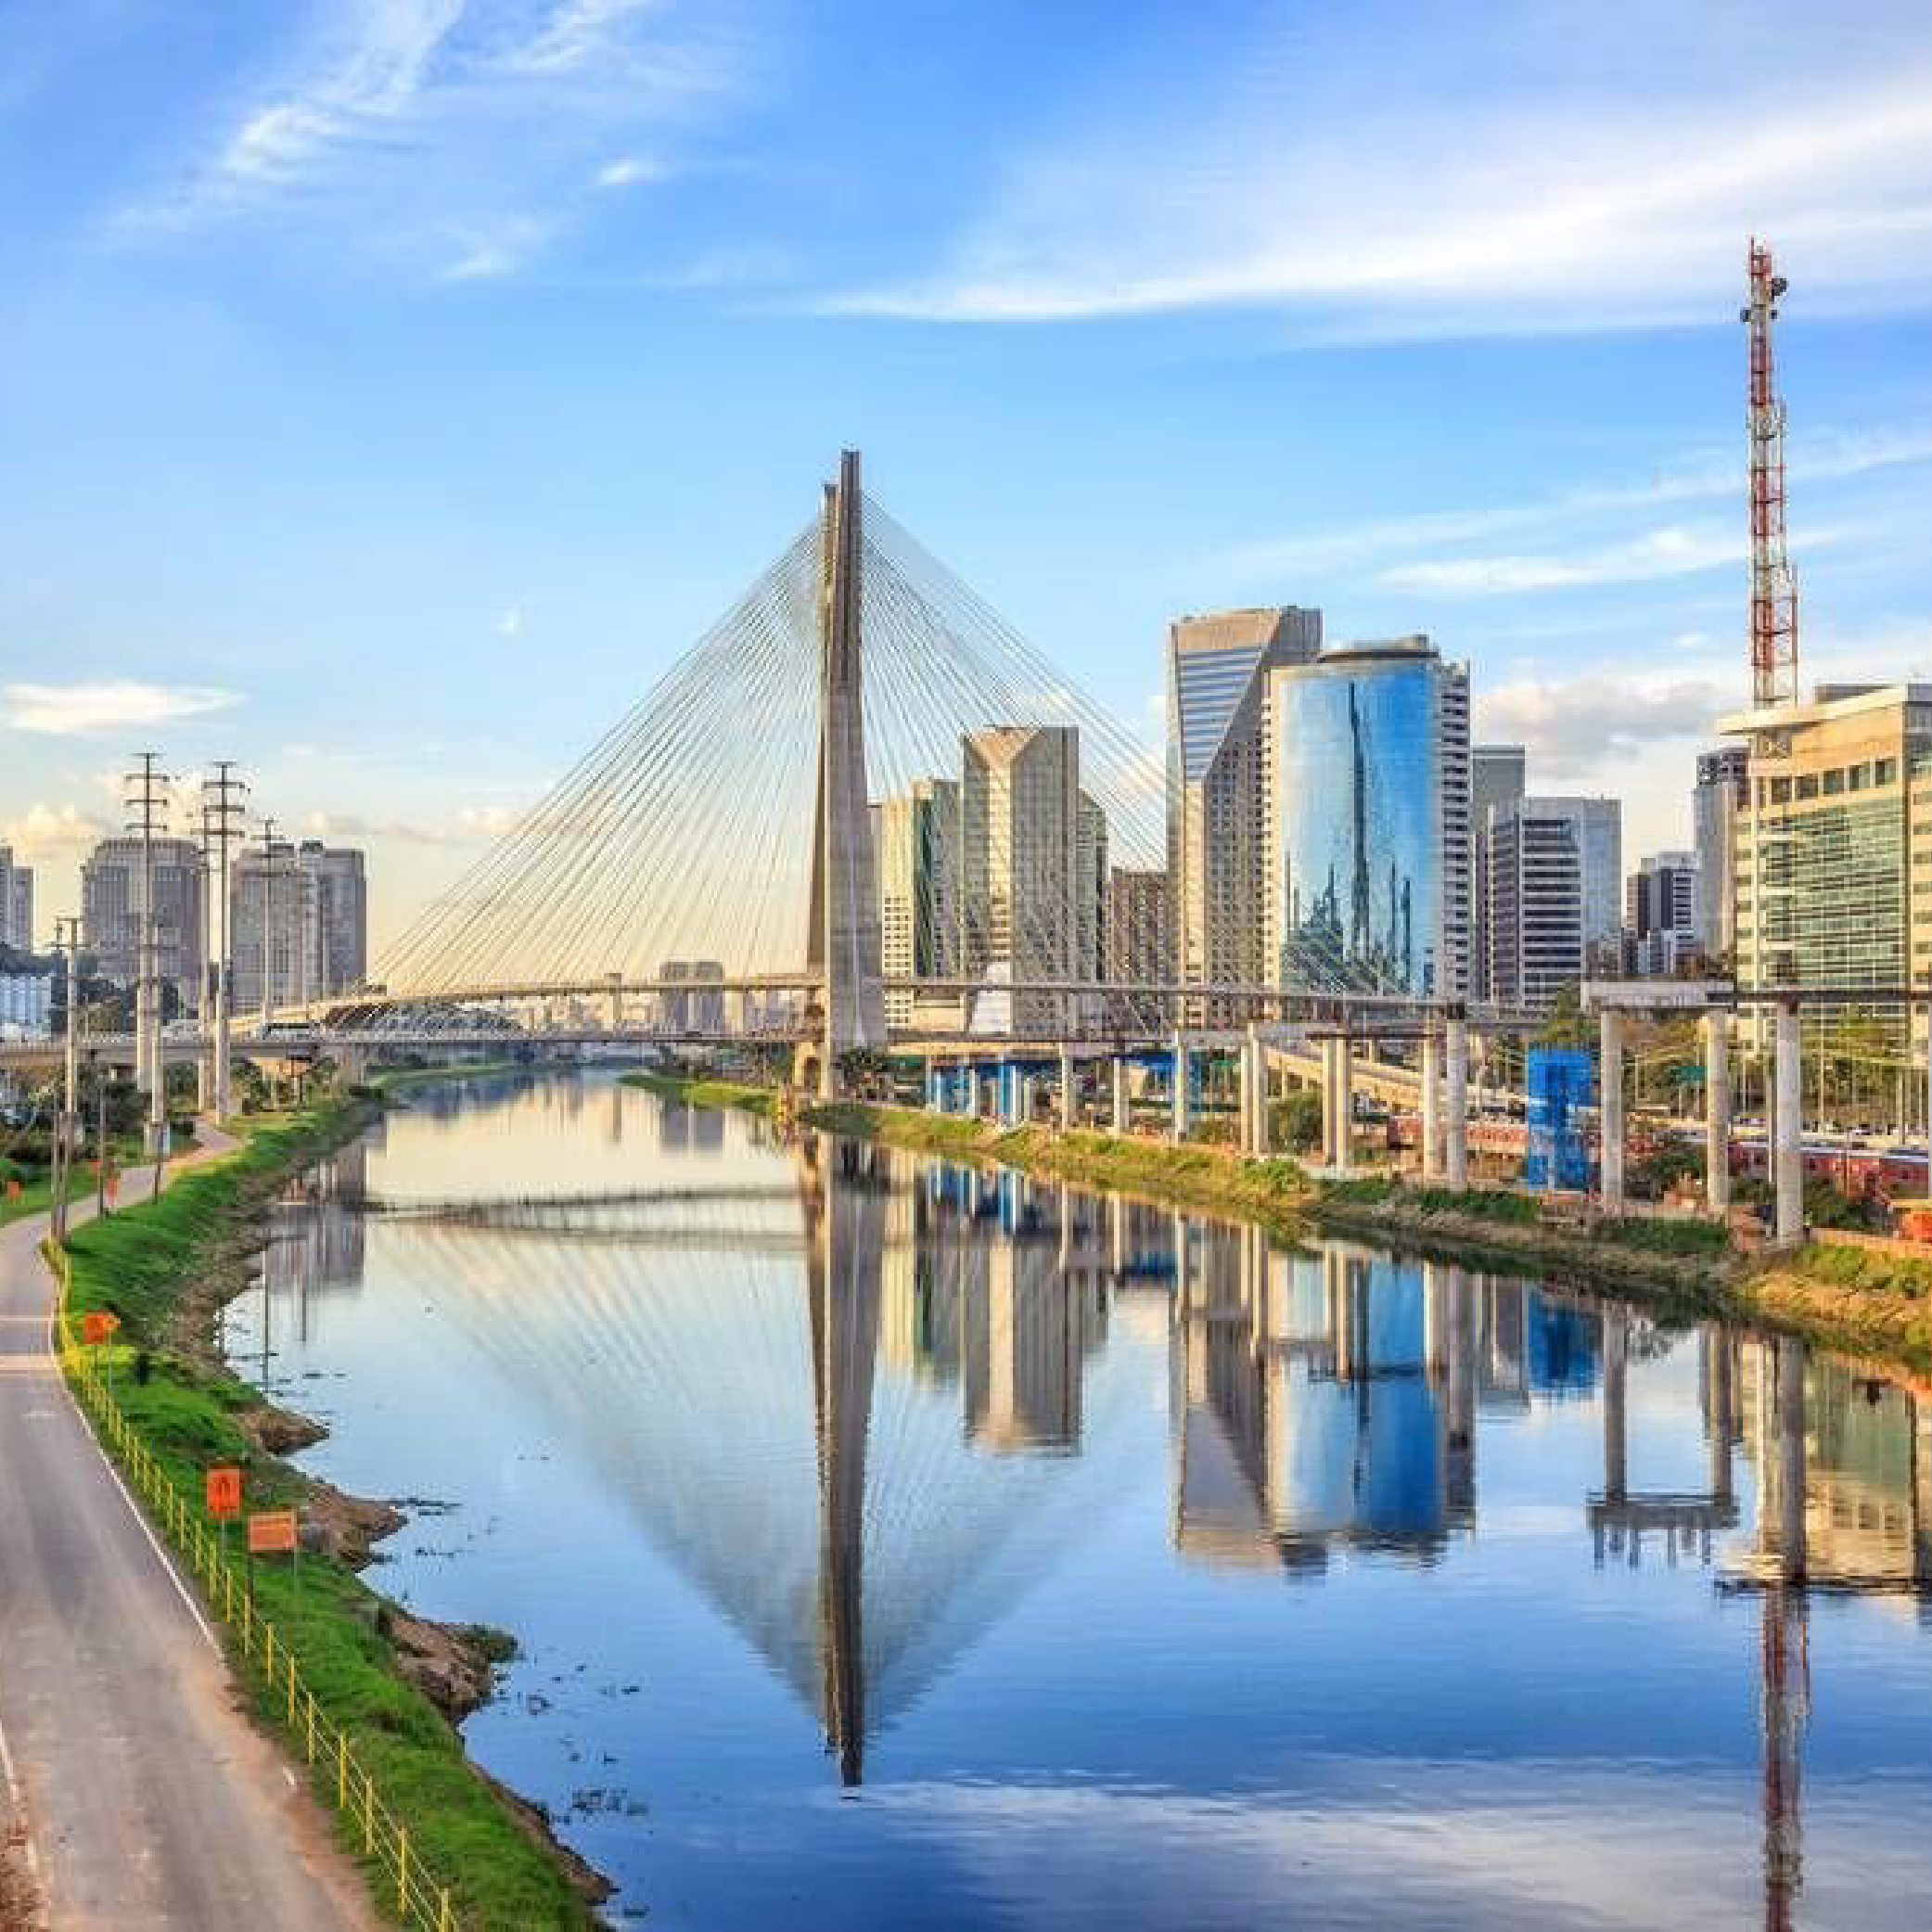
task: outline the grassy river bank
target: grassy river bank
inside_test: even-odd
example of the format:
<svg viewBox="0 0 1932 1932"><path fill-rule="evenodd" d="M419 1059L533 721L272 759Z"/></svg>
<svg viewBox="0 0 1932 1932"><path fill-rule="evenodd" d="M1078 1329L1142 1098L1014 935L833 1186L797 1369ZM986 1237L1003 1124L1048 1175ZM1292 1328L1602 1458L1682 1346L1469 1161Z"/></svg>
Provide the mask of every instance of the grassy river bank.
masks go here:
<svg viewBox="0 0 1932 1932"><path fill-rule="evenodd" d="M347 1495L283 1459L326 1433L317 1424L274 1406L220 1361L215 1336L220 1308L253 1280L271 1204L291 1180L359 1132L380 1113L384 1100L362 1089L287 1115L261 1117L237 1151L183 1172L159 1196L78 1229L70 1238L73 1311L110 1310L121 1321L117 1400L150 1452L183 1492L199 1498L203 1470L223 1464L243 1468L248 1509L295 1507L322 1549L301 1555L299 1579L279 1562L253 1566L258 1611L287 1632L317 1698L375 1777L390 1808L408 1823L414 1853L450 1890L452 1910L462 1925L512 1927L590 1926L608 1887L550 1836L544 1817L471 1764L454 1723L492 1695L494 1666L515 1653L513 1639L480 1628L450 1628L411 1616L362 1580L375 1542L404 1523L390 1505ZM237 1679L270 1729L275 1715L258 1678L237 1665ZM361 1836L338 1817L343 1845L360 1855ZM371 1899L390 1912L393 1886L377 1886Z"/></svg>
<svg viewBox="0 0 1932 1932"><path fill-rule="evenodd" d="M1290 1158L1247 1158L1222 1147L1031 1126L1009 1129L974 1120L866 1102L802 1106L800 1123L946 1158L1003 1164L1044 1178L1258 1222L1286 1239L1318 1229L1357 1234L1447 1261L1536 1273L1644 1300L1683 1317L1719 1316L1777 1327L1830 1349L1923 1375L1932 1371L1932 1263L1866 1249L1815 1243L1776 1257L1749 1257L1713 1222L1638 1218L1552 1222L1533 1196L1501 1188L1452 1189L1410 1185L1391 1176L1369 1175L1338 1182L1311 1178ZM772 1117L780 1096L771 1088L639 1071L625 1081L694 1105L736 1107Z"/></svg>

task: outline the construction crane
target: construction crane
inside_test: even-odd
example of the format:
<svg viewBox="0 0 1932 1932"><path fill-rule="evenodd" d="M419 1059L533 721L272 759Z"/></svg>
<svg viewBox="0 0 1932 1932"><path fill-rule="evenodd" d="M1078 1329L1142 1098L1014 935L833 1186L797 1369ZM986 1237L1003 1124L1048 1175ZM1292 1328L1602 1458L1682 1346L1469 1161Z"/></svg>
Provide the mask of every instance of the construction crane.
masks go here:
<svg viewBox="0 0 1932 1932"><path fill-rule="evenodd" d="M1746 301L1740 312L1747 339L1747 492L1749 546L1749 643L1755 710L1797 704L1798 699L1798 594L1786 545L1785 437L1785 407L1778 390L1772 332L1787 281L1775 272L1771 249L1753 237L1748 244Z"/></svg>

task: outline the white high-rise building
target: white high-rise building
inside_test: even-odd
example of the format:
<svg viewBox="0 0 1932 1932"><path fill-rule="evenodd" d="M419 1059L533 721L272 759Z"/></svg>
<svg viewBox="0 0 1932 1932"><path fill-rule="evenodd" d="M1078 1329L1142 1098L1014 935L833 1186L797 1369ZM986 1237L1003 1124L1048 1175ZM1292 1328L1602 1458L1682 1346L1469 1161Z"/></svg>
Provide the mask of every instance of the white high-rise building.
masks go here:
<svg viewBox="0 0 1932 1932"><path fill-rule="evenodd" d="M263 1004L264 974L271 1007L281 1008L320 997L318 893L316 876L299 864L293 846L278 840L268 854L256 846L230 858L230 936L232 1005L237 1012L258 1012Z"/></svg>
<svg viewBox="0 0 1932 1932"><path fill-rule="evenodd" d="M1469 990L1473 999L1490 999L1489 961L1488 835L1491 822L1500 812L1521 800L1527 792L1527 753L1523 745L1474 745L1471 751L1471 945Z"/></svg>
<svg viewBox="0 0 1932 1932"><path fill-rule="evenodd" d="M316 904L316 952L313 975L314 994L324 997L363 986L367 970L367 913L365 855L359 849L330 848L314 839L303 841L297 851L297 864L313 881Z"/></svg>
<svg viewBox="0 0 1932 1932"><path fill-rule="evenodd" d="M1081 977L1081 801L1078 729L1070 726L998 726L965 735L961 795L961 955L964 974L995 988L1003 984L1065 980ZM1066 1002L1052 993L980 998L974 1024L997 1031L1004 1017L1015 1032L1052 1034L1069 1018Z"/></svg>
<svg viewBox="0 0 1932 1932"><path fill-rule="evenodd" d="M1499 1004L1546 1012L1557 992L1593 972L1616 975L1622 966L1620 802L1614 799L1527 797L1491 815L1486 878L1490 997Z"/></svg>
<svg viewBox="0 0 1932 1932"><path fill-rule="evenodd" d="M151 902L157 973L188 1006L198 1005L204 956L205 860L194 840L166 836L154 838L144 855L144 841L136 836L118 836L98 843L82 867L83 946L95 954L103 976L122 985L133 984L139 972L138 949L142 915Z"/></svg>
<svg viewBox="0 0 1932 1932"><path fill-rule="evenodd" d="M1181 619L1170 626L1168 649L1167 828L1172 960L1158 976L1187 983L1262 984L1271 978L1265 939L1269 833L1264 797L1264 711L1268 677L1281 667L1309 662L1322 646L1322 613L1295 607L1271 607ZM1197 1023L1221 1010L1206 1000L1187 1002L1184 1017Z"/></svg>
<svg viewBox="0 0 1932 1932"><path fill-rule="evenodd" d="M1746 811L1749 796L1748 748L1737 743L1700 754L1696 762L1693 803L1694 833L1697 867L1697 900L1694 922L1702 952L1711 960L1728 959L1734 952L1734 888L1739 816Z"/></svg>
<svg viewBox="0 0 1932 1932"><path fill-rule="evenodd" d="M0 845L0 941L19 951L32 952L33 943L33 870L16 862L10 846Z"/></svg>
<svg viewBox="0 0 1932 1932"><path fill-rule="evenodd" d="M874 807L874 838L880 898L881 973L888 979L950 979L961 975L961 786L955 779L926 778ZM912 1023L915 1009L929 1003L909 988L888 989L884 997L888 1023L902 1026ZM956 1020L957 996L935 1003Z"/></svg>

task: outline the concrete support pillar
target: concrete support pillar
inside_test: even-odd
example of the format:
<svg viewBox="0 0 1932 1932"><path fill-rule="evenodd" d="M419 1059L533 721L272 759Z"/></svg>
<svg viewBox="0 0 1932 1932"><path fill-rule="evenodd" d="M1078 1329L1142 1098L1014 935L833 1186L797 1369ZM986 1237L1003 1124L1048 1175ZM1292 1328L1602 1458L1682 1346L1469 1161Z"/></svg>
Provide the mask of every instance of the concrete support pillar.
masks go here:
<svg viewBox="0 0 1932 1932"><path fill-rule="evenodd" d="M1705 1075L1705 1108L1707 1171L1706 1202L1711 1211L1721 1216L1728 1209L1731 1198L1730 1142L1732 1094L1729 1043L1730 1019L1727 1012L1713 1009L1703 1017Z"/></svg>
<svg viewBox="0 0 1932 1932"><path fill-rule="evenodd" d="M1116 1283L1125 1279L1129 1263L1127 1204L1123 1196L1116 1194L1108 1196L1110 1255L1111 1273Z"/></svg>
<svg viewBox="0 0 1932 1932"><path fill-rule="evenodd" d="M1807 1573L1805 1499L1805 1344L1793 1337L1780 1337L1775 1343L1779 1448L1779 1568L1785 1581L1803 1581Z"/></svg>
<svg viewBox="0 0 1932 1932"><path fill-rule="evenodd" d="M205 1047L197 1054L196 1064L197 1085L196 1099L197 1115L207 1115L213 1105L214 1073L211 1049Z"/></svg>
<svg viewBox="0 0 1932 1932"><path fill-rule="evenodd" d="M1272 1152L1270 1111L1270 1089L1268 1048L1257 1027L1251 1027L1249 1032L1249 1053L1252 1063L1254 1088L1253 1139L1252 1152L1259 1158L1267 1158Z"/></svg>
<svg viewBox="0 0 1932 1932"><path fill-rule="evenodd" d="M1337 1130L1336 1060L1337 1041L1331 1036L1319 1039L1319 1094L1321 1107L1321 1159L1324 1169L1332 1169L1337 1164L1339 1137Z"/></svg>
<svg viewBox="0 0 1932 1932"><path fill-rule="evenodd" d="M1439 1035L1426 1031L1421 1042L1420 1070L1421 1168L1424 1182L1434 1183L1441 1179L1443 1161L1440 1081L1441 1078L1442 1043Z"/></svg>
<svg viewBox="0 0 1932 1932"><path fill-rule="evenodd" d="M1256 1045L1254 1029L1250 1026L1239 1047L1237 1055L1237 1147L1244 1156L1252 1156L1260 1151L1260 1135L1257 1125L1260 1109L1256 1090Z"/></svg>
<svg viewBox="0 0 1932 1932"><path fill-rule="evenodd" d="M1339 1173L1348 1174L1352 1165L1352 1058L1350 1042L1345 1037L1338 1037L1334 1043L1335 1112L1337 1143L1334 1165Z"/></svg>
<svg viewBox="0 0 1932 1932"><path fill-rule="evenodd" d="M1794 1002L1778 1005L1775 1015L1772 1128L1772 1174L1775 1202L1775 1238L1779 1246L1798 1245L1804 1235L1800 1036L1798 1008Z"/></svg>
<svg viewBox="0 0 1932 1932"><path fill-rule="evenodd" d="M1448 1020L1443 1040L1446 1061L1446 1184L1458 1191L1467 1187L1467 1045L1466 1024L1461 1017Z"/></svg>
<svg viewBox="0 0 1932 1932"><path fill-rule="evenodd" d="M1607 1501L1620 1504L1627 1497L1627 1319L1620 1311L1606 1309L1603 1315L1603 1364L1604 1492Z"/></svg>
<svg viewBox="0 0 1932 1932"><path fill-rule="evenodd" d="M622 1009L621 975L608 975L610 983L606 995L606 1021L608 1030L613 1034L622 1031Z"/></svg>
<svg viewBox="0 0 1932 1932"><path fill-rule="evenodd" d="M1064 1130L1072 1130L1079 1124L1077 1073L1076 1062L1071 1052L1063 1046L1060 1056L1059 1068L1060 1105L1060 1124Z"/></svg>
<svg viewBox="0 0 1932 1932"><path fill-rule="evenodd" d="M1190 1124L1189 1103L1189 1082L1191 1057L1184 1034L1177 1030L1173 1037L1171 1052L1172 1117L1172 1137L1177 1143L1184 1139Z"/></svg>
<svg viewBox="0 0 1932 1932"><path fill-rule="evenodd" d="M1623 1054L1624 1015L1617 1009L1606 1007L1600 1016L1600 1207L1606 1215L1620 1215L1625 1204L1625 1114L1623 1094Z"/></svg>
<svg viewBox="0 0 1932 1932"><path fill-rule="evenodd" d="M1131 1124L1130 1064L1124 1056L1116 1056L1111 1062L1112 1101L1112 1130L1117 1134L1128 1133Z"/></svg>

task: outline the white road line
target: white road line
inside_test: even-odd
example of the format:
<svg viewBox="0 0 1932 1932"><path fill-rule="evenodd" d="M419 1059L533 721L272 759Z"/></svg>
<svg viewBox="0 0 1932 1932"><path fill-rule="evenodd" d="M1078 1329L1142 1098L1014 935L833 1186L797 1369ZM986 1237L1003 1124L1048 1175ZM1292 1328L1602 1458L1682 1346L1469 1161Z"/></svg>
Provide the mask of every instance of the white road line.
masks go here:
<svg viewBox="0 0 1932 1932"><path fill-rule="evenodd" d="M156 1556L169 1580L210 1649L220 1658L222 1648L168 1552L163 1547L88 1422L63 1373L58 1377L86 1440L91 1444L134 1522ZM56 1339L59 1286L57 1280L55 1306L49 1310L46 1326L48 1352L58 1365Z"/></svg>

